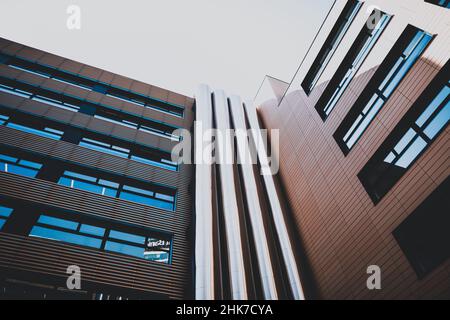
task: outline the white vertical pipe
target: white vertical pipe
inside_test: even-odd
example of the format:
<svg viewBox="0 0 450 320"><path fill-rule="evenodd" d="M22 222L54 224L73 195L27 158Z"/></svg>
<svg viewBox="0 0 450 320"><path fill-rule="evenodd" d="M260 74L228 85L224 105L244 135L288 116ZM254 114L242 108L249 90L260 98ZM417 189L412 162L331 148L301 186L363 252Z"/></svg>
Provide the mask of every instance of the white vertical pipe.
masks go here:
<svg viewBox="0 0 450 320"><path fill-rule="evenodd" d="M263 178L270 204L275 226L282 250L283 259L286 266L291 290L295 299L300 300L304 300L305 298L303 288L300 280L299 273L292 246L287 229L279 198L276 189L273 176L269 174L264 174ZM251 131L255 134L259 137L254 136L254 141L263 141L260 130L256 109L254 106L253 101L250 100L245 102L244 106L250 126L255 131ZM267 150L262 145L257 151L258 157L262 166L269 163L268 162Z"/></svg>
<svg viewBox="0 0 450 320"><path fill-rule="evenodd" d="M264 226L262 209L261 209L256 181L253 170L247 136L247 132L243 107L242 102L239 96L230 96L230 103L231 111L237 138L237 144L238 160L242 168L243 182L246 195L246 199L254 238L256 251L261 278L264 298L268 300L272 300L278 298L269 248L267 240L267 234Z"/></svg>
<svg viewBox="0 0 450 320"><path fill-rule="evenodd" d="M195 96L196 102L196 116L197 125L201 124L203 130L198 131L196 126L195 135L195 203L195 212L196 216L195 231L195 298L198 300L210 300L214 299L214 261L213 238L212 199L211 161L212 157L211 153L204 153L205 146L211 145L212 137L211 132L207 130L212 128L212 112L211 93L210 88L206 85L200 85Z"/></svg>
<svg viewBox="0 0 450 320"><path fill-rule="evenodd" d="M214 92L214 112L216 123L217 134L216 139L216 160L219 164L220 178L222 195L223 211L226 231L230 277L232 295L232 299L240 300L248 298L243 253L238 207L236 195L236 190L233 167L233 157L234 155L232 145L233 140L230 140L226 133L230 134L230 123L227 97L221 89Z"/></svg>

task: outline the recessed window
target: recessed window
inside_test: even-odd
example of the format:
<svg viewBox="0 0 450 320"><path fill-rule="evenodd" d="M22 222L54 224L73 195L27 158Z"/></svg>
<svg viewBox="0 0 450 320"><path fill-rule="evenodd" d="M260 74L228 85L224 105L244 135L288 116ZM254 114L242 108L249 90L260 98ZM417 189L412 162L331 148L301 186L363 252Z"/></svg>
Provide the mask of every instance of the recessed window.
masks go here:
<svg viewBox="0 0 450 320"><path fill-rule="evenodd" d="M21 58L2 54L1 57L0 62L9 66L9 67L45 78L50 78L56 81L86 90L90 90L102 93L117 99L132 103L164 113L179 117L184 117L184 107L166 102L134 92L117 87L88 78L46 65L41 64Z"/></svg>
<svg viewBox="0 0 450 320"><path fill-rule="evenodd" d="M115 109L109 106L101 104L89 102L77 97L62 94L47 88L38 87L21 81L9 79L4 77L0 77L0 91L26 98L69 111L84 113L105 121L149 133L156 136L166 138L174 141L178 141L182 138L173 132L178 129L178 127L156 120L133 115Z"/></svg>
<svg viewBox="0 0 450 320"><path fill-rule="evenodd" d="M156 188L154 189L146 189L120 183L114 182L113 181L72 171L65 171L63 175L59 178L58 184L73 188L87 191L102 195L119 198L167 210L174 211L175 209L175 198L176 200L175 190L168 191L168 190Z"/></svg>
<svg viewBox="0 0 450 320"><path fill-rule="evenodd" d="M130 151L129 149L122 148L111 144L99 141L99 140L83 137L79 144L81 146L98 151L125 158L128 158Z"/></svg>
<svg viewBox="0 0 450 320"><path fill-rule="evenodd" d="M425 0L425 2L426 2L440 6L446 8L450 8L450 0Z"/></svg>
<svg viewBox="0 0 450 320"><path fill-rule="evenodd" d="M13 210L14 209L4 206L0 205L0 230L2 230L3 226L11 214Z"/></svg>
<svg viewBox="0 0 450 320"><path fill-rule="evenodd" d="M378 10L374 10L367 21L341 64L318 101L315 107L324 121L327 118L338 102L341 97L367 57L391 19L391 16ZM375 23L372 21L378 21Z"/></svg>
<svg viewBox="0 0 450 320"><path fill-rule="evenodd" d="M374 203L378 203L413 164L425 151L446 127L450 120L450 84L449 80L450 64L448 61L446 64L403 118L374 155L368 162L358 175L358 176Z"/></svg>
<svg viewBox="0 0 450 320"><path fill-rule="evenodd" d="M335 133L334 137L344 153L347 154L360 138L378 113L392 95L394 91L415 63L420 57L433 37L426 32L412 26L408 26L390 52L387 57L379 67L369 83Z"/></svg>
<svg viewBox="0 0 450 320"><path fill-rule="evenodd" d="M170 263L171 253L171 236L163 234L162 232L154 232L140 228L135 228L127 226L122 226L118 223L111 224L99 219L89 218L89 222L81 221L81 216L72 215L67 217L64 215L55 215L48 213L44 213L39 216L37 221L30 231L29 236L42 238L77 245L93 248L103 251L108 251L130 256L141 258L146 260L164 263ZM8 208L0 206L0 220L3 213L8 214L8 210L13 210Z"/></svg>
<svg viewBox="0 0 450 320"><path fill-rule="evenodd" d="M48 126L42 121L27 119L26 120L19 117L16 119L11 119L10 116L0 113L0 125L1 125L25 132L56 140L60 140L64 133L64 132L56 129L50 126Z"/></svg>
<svg viewBox="0 0 450 320"><path fill-rule="evenodd" d="M42 166L42 164L32 161L30 161L12 156L2 153L0 153L0 171L12 173L28 177L35 177L38 173Z"/></svg>
<svg viewBox="0 0 450 320"><path fill-rule="evenodd" d="M313 89L335 52L340 43L350 26L362 5L362 2L354 0L349 0L342 11L320 51L313 63L301 85L308 96Z"/></svg>
<svg viewBox="0 0 450 320"><path fill-rule="evenodd" d="M450 257L450 216L448 210L450 207L450 201L449 197L450 191L450 178L448 177L436 190L395 229L393 234L398 243L420 280L435 269Z"/></svg>

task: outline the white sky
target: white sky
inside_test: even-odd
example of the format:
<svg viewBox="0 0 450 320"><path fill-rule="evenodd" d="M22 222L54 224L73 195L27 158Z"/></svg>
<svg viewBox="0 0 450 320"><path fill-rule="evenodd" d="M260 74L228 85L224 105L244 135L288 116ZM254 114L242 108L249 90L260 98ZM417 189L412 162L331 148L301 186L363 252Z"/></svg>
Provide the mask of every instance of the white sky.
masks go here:
<svg viewBox="0 0 450 320"><path fill-rule="evenodd" d="M239 94L244 98L253 98L265 74L273 76L289 82L327 12L334 0L69 0L0 0L0 36L27 45L177 92L192 96L199 83L207 83L213 87L225 89L229 93ZM66 10L70 3L81 7L81 30L69 30L66 26L67 15Z"/></svg>

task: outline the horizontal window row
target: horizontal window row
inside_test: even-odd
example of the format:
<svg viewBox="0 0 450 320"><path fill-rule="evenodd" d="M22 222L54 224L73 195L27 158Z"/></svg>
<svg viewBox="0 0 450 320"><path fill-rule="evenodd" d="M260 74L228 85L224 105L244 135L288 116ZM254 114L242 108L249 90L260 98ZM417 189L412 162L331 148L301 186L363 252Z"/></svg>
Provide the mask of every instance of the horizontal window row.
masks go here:
<svg viewBox="0 0 450 320"><path fill-rule="evenodd" d="M61 140L79 145L86 148L132 160L145 164L173 171L177 171L178 167L177 163L171 160L171 154L165 151L147 148L143 146L133 144L99 134L77 129L66 125L62 125L48 120L27 115L16 113L9 115L6 114L7 110L0 107L0 125L6 126L14 129L56 140Z"/></svg>
<svg viewBox="0 0 450 320"><path fill-rule="evenodd" d="M325 42L305 77L301 85L305 92L308 96L317 83L319 79L335 52L357 14L363 4L361 1L349 0L342 11Z"/></svg>
<svg viewBox="0 0 450 320"><path fill-rule="evenodd" d="M0 152L0 171L12 173L24 176L57 182L59 184L70 188L74 188L87 191L101 195L122 199L170 211L175 211L176 197L176 190L172 188L149 183L137 182L130 179L124 180L111 175L103 174L94 170L89 170L80 166L72 166L64 162L48 161L45 159L35 159L30 156L23 153L19 155L5 150Z"/></svg>
<svg viewBox="0 0 450 320"><path fill-rule="evenodd" d="M112 123L149 133L153 135L176 141L180 141L180 136L173 132L179 128L165 123L127 114L98 103L92 103L76 97L62 94L49 89L39 87L23 82L10 79L4 77L0 77L0 91L40 102L70 111L83 113Z"/></svg>
<svg viewBox="0 0 450 320"><path fill-rule="evenodd" d="M161 112L180 117L184 117L184 107L162 101L128 90L117 87L66 71L49 66L30 61L25 59L4 54L0 54L0 62L16 69L37 75L41 77L54 79L54 80L84 89L90 90L102 93L117 99L155 110Z"/></svg>
<svg viewBox="0 0 450 320"><path fill-rule="evenodd" d="M1 204L0 209L0 231L22 234L32 237L37 237L95 249L102 251L112 252L167 264L171 264L172 235L164 232L154 231L136 226L122 224L117 221L113 222L76 213L65 213L35 208L6 205Z"/></svg>

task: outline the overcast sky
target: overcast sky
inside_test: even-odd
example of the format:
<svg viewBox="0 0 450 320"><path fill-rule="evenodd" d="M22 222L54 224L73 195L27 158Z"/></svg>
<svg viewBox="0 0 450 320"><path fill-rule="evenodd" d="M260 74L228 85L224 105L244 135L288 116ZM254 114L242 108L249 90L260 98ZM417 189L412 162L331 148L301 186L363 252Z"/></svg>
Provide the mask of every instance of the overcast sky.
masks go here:
<svg viewBox="0 0 450 320"><path fill-rule="evenodd" d="M216 88L223 88L229 93L239 94L244 98L253 98L266 73L289 82L320 24L334 0L71 0L0 0L0 36L27 45L187 95L192 96L199 83L207 83ZM68 16L66 12L68 5L78 5L81 10L81 30L70 30L65 26Z"/></svg>

